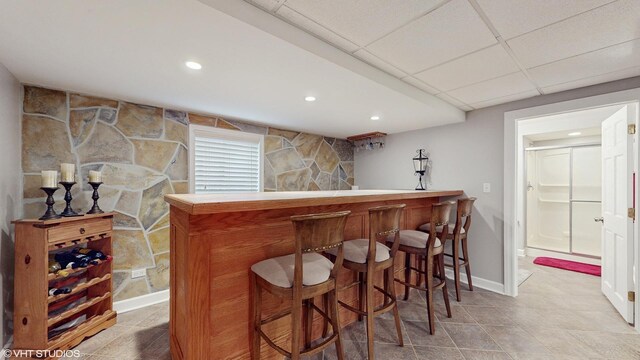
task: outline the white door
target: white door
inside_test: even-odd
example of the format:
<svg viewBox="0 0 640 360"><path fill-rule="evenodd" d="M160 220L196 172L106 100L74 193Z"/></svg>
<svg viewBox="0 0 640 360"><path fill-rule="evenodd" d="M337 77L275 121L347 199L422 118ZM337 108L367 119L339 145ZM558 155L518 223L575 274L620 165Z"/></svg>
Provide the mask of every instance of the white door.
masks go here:
<svg viewBox="0 0 640 360"><path fill-rule="evenodd" d="M628 134L628 124L633 123L633 113L630 106L625 106L602 123L602 209L603 213L602 236L602 290L604 294L627 322L634 323L633 303L628 300L628 291L633 290L633 279L632 275L633 259L633 221L628 215L628 209L632 203L632 176L633 166L632 149L633 145L632 136Z"/></svg>

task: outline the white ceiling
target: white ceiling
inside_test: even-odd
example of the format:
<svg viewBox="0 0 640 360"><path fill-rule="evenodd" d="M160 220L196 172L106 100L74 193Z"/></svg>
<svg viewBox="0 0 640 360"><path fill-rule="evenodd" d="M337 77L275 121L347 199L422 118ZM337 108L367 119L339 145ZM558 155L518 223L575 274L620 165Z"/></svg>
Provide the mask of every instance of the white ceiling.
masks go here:
<svg viewBox="0 0 640 360"><path fill-rule="evenodd" d="M640 0L433 0L245 0L273 15L308 32L399 79L439 97L464 110L479 108L547 93L551 93L640 75ZM226 0L200 0L215 7Z"/></svg>
<svg viewBox="0 0 640 360"><path fill-rule="evenodd" d="M0 0L0 61L22 82L148 104L233 117L281 127L341 137L377 130L392 133L464 121L464 112L437 97L350 56L318 39L242 1L236 1L247 8L244 14L259 15L279 23L278 32L295 35L295 41L281 37L194 0L59 0L55 1L25 0L18 1ZM435 5L436 1L418 0L399 5L394 19L374 9L362 23L349 23L349 13L335 19L356 42L370 42L403 25L412 14L422 13ZM183 63L188 60L196 60L204 65L201 71L188 70ZM310 104L303 100L306 95L315 95L319 100ZM370 18L384 26L366 26ZM382 121L370 121L371 115L381 115ZM281 7L281 13L285 15L288 8ZM294 2L301 6L312 2ZM351 46L345 39L341 46Z"/></svg>
<svg viewBox="0 0 640 360"><path fill-rule="evenodd" d="M590 137L601 134L601 128L598 124L610 117L626 105L611 105L606 106L569 112L550 115L531 119L536 121L569 122L576 125L571 130L559 131L529 135L526 138L532 141L543 141L570 138ZM581 132L580 136L574 137L567 136L572 132Z"/></svg>

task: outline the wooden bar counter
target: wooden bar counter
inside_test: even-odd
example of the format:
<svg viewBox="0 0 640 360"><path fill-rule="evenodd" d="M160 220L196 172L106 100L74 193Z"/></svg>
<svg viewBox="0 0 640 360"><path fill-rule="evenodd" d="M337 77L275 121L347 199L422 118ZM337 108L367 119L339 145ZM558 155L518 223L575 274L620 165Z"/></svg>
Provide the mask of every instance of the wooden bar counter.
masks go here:
<svg viewBox="0 0 640 360"><path fill-rule="evenodd" d="M350 210L352 213L347 222L345 239L368 238L368 208L381 205L403 203L407 205L401 222L403 229L415 229L429 219L431 205L442 198L461 195L460 190L444 191L350 190L346 191L290 192L211 195L168 195L164 198L170 205L171 238L170 243L170 342L172 358L193 360L216 359L250 359L252 330L250 281L249 270L254 263L269 258L294 253L294 232L289 217L295 215ZM285 317L264 327L265 331L279 344L287 348L291 329L290 316ZM340 299L346 303L357 304L357 287L348 287L356 278L345 269L339 277ZM279 311L290 305L264 293L263 298L264 317ZM356 320L354 313L340 311L341 324L345 325ZM263 343L262 359L282 358ZM314 323L314 337L319 337L322 323L317 314ZM397 261L396 271L403 269L404 261Z"/></svg>

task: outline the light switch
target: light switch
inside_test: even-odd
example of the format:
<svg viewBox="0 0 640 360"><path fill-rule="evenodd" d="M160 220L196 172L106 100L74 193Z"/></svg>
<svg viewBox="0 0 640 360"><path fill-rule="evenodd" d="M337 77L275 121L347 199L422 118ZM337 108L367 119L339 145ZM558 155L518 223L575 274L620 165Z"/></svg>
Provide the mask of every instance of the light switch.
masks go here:
<svg viewBox="0 0 640 360"><path fill-rule="evenodd" d="M136 278L143 277L146 275L146 269L142 268L143 269L138 269L132 270L131 277L132 279Z"/></svg>
<svg viewBox="0 0 640 360"><path fill-rule="evenodd" d="M483 192L486 193L490 193L491 191L491 184L489 183L483 183Z"/></svg>

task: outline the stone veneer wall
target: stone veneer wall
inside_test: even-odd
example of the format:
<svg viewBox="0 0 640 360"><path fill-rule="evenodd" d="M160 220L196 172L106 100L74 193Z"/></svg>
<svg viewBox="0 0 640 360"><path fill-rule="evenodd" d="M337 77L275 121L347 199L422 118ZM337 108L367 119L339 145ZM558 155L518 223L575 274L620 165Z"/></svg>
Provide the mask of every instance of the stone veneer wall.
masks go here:
<svg viewBox="0 0 640 360"><path fill-rule="evenodd" d="M58 169L63 162L77 164L77 179L83 179L73 190L73 207L85 213L90 207L92 191L86 182L88 170L102 170L104 183L100 188L100 205L103 210L116 212L114 223L114 299L118 301L167 289L169 285L169 248L168 207L163 198L164 193L188 193L188 124L198 124L265 135L264 191L321 190L349 189L353 182L353 149L349 141L292 131L260 126L214 116L201 115L25 85L22 120L22 168L24 179L24 218L37 218L45 211L44 198L40 186L40 171ZM131 279L131 270L146 268L146 277ZM60 212L63 207L63 190L56 193L56 207Z"/></svg>

